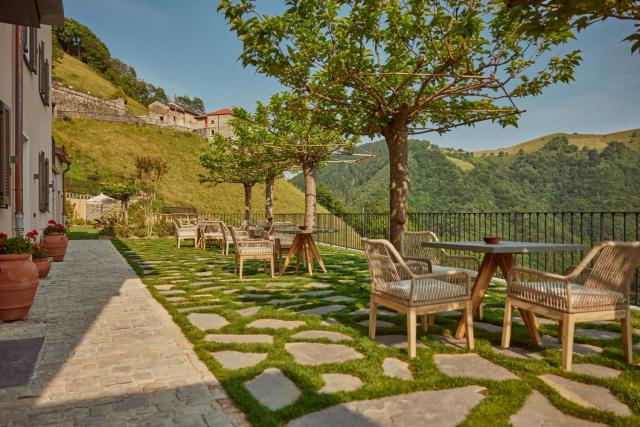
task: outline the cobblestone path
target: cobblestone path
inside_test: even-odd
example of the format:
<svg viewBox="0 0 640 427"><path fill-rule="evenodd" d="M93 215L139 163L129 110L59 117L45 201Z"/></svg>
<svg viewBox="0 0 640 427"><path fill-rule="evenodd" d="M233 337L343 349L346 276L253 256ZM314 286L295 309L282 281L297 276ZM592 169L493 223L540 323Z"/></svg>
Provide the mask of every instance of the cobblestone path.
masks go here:
<svg viewBox="0 0 640 427"><path fill-rule="evenodd" d="M0 426L34 426L38 425L81 426L169 425L202 426L240 426L248 424L242 413L237 410L216 379L197 357L189 343L163 308L153 299L139 279L109 241L71 241L65 262L54 264L50 277L40 283L36 300L28 321L0 324L0 340L41 337L46 339L29 385L0 389Z"/></svg>

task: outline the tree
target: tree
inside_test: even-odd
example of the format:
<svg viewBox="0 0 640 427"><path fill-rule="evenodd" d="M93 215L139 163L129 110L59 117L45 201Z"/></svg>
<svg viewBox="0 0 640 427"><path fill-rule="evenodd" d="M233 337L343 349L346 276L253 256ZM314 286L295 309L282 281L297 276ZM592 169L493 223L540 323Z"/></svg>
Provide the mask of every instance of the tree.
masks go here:
<svg viewBox="0 0 640 427"><path fill-rule="evenodd" d="M550 31L555 31L570 28L575 28L580 31L597 22L602 22L609 18L628 21L635 21L636 32L623 39L631 43L631 52L640 51L640 2L636 0L583 0L577 1L555 0L506 0L505 5L513 19L523 20L522 31L534 36L538 36Z"/></svg>
<svg viewBox="0 0 640 427"><path fill-rule="evenodd" d="M231 138L216 134L210 144L208 151L200 157L200 163L207 170L206 174L200 176L200 182L216 184L225 183L233 183L242 184L244 189L244 203L245 221L251 221L251 202L252 190L255 184L264 180L263 168L259 159L248 150L246 145Z"/></svg>
<svg viewBox="0 0 640 427"><path fill-rule="evenodd" d="M154 224L153 211L161 179L168 171L168 166L166 161L160 158L149 155L144 156L136 156L135 161L136 177L143 196L143 204L145 215L145 225L147 237L151 236Z"/></svg>
<svg viewBox="0 0 640 427"><path fill-rule="evenodd" d="M288 105L299 102L294 96L286 92L282 92L272 96L268 105L258 103L255 114L255 121L267 130L265 142L271 157L280 158L284 161L293 161L302 169L304 181L305 197L305 212L304 225L312 229L315 224L316 198L317 186L315 169L322 167L322 163L336 153L342 152L351 153L358 139L352 136L345 136L343 132L330 124L335 119L333 115L320 112L314 112L307 109L288 109Z"/></svg>
<svg viewBox="0 0 640 427"><path fill-rule="evenodd" d="M545 87L558 82L570 82L581 59L578 50L562 56L544 55L573 36L566 28L535 37L521 31L522 22L510 18L497 2L471 0L449 1L419 1L389 0L378 2L362 0L290 0L283 14L274 16L258 13L253 0L222 0L219 6L231 27L243 42L242 63L255 67L261 73L274 77L300 97L301 102L289 107L336 115L335 123L343 132L372 137L383 135L390 155L390 240L398 247L407 219L408 171L408 135L435 131L443 133L457 126L469 126L488 119L503 126L516 125L522 111L515 106L514 99L530 95L539 95ZM531 69L541 57L547 59L547 64Z"/></svg>
<svg viewBox="0 0 640 427"><path fill-rule="evenodd" d="M266 122L261 118L260 120L254 115L241 108L234 108L234 115L230 122L231 127L234 135L235 147L247 153L260 162L255 165L260 170L259 175L264 176L265 184L265 218L270 224L273 220L273 205L275 180L282 175L285 171L289 170L295 166L295 160L289 157L280 155L269 143L273 139L274 135L270 133Z"/></svg>
<svg viewBox="0 0 640 427"><path fill-rule="evenodd" d="M178 96L175 98L175 102L184 107L192 110L197 113L202 114L206 112L204 103L201 98L195 97L191 98L187 96Z"/></svg>
<svg viewBox="0 0 640 427"><path fill-rule="evenodd" d="M124 226L128 226L128 211L129 203L132 197L140 193L140 187L133 183L127 183L123 184L113 184L104 187L102 191L104 194L119 201L121 205L122 221Z"/></svg>
<svg viewBox="0 0 640 427"><path fill-rule="evenodd" d="M86 26L71 18L66 18L63 26L53 28L54 35L62 48L69 54L78 58L100 72L106 71L109 66L111 55L106 45Z"/></svg>

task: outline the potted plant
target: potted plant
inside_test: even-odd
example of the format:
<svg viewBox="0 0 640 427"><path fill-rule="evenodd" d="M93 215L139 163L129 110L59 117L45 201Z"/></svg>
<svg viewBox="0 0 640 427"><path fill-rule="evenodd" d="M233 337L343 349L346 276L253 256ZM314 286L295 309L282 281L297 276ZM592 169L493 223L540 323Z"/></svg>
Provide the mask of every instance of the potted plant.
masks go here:
<svg viewBox="0 0 640 427"><path fill-rule="evenodd" d="M49 220L47 226L43 231L42 245L50 257L52 257L55 262L63 261L67 249L68 241L66 234L67 230L64 224L59 223L54 220Z"/></svg>
<svg viewBox="0 0 640 427"><path fill-rule="evenodd" d="M0 233L0 322L16 320L26 320L34 300L38 283L38 272L36 266L31 260L32 245L28 238L21 236L10 238L4 233Z"/></svg>
<svg viewBox="0 0 640 427"><path fill-rule="evenodd" d="M38 234L37 230L33 230L26 234L27 238L31 239L32 251L32 261L36 266L38 270L39 278L43 279L47 277L50 271L51 267L51 263L47 252L44 248L41 243L37 241Z"/></svg>

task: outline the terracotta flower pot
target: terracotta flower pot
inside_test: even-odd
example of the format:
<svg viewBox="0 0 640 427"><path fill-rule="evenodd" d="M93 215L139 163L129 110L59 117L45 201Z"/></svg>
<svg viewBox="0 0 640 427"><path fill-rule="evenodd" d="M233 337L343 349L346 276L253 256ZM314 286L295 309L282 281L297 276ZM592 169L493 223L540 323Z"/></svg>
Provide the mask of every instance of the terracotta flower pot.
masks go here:
<svg viewBox="0 0 640 427"><path fill-rule="evenodd" d="M30 309L33 304L38 284L38 271L35 264L30 260L30 254L2 254L0 257L0 322L16 320L26 320Z"/></svg>
<svg viewBox="0 0 640 427"><path fill-rule="evenodd" d="M38 259L33 259L33 263L35 264L38 271L39 279L43 279L47 277L50 271L51 267L51 262L49 258L42 258Z"/></svg>
<svg viewBox="0 0 640 427"><path fill-rule="evenodd" d="M65 234L61 233L52 233L44 235L42 243L49 256L53 258L54 261L58 262L63 260L67 250L68 240Z"/></svg>

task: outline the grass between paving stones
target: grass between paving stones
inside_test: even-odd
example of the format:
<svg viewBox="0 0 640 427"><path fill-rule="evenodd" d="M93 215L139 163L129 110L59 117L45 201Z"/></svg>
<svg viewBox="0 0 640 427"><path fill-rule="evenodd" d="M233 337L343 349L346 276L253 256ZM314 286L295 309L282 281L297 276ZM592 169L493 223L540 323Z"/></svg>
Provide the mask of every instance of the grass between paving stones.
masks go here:
<svg viewBox="0 0 640 427"><path fill-rule="evenodd" d="M417 357L410 362L404 350L384 347L367 338L367 328L356 323L368 318L367 314L355 316L348 313L368 306L368 276L366 260L362 254L320 246L328 272L310 276L292 273L272 279L263 273L261 262L245 262L245 280L239 281L233 273L233 255L223 256L217 248L204 250L191 247L175 248L173 240L126 240L113 242L139 275L152 268L142 279L154 297L166 308L185 335L194 345L195 351L255 426L276 426L305 414L343 402L375 398L422 390L444 389L476 384L486 387L486 398L474 408L462 425L469 426L509 425L509 417L517 412L533 389L539 390L561 411L585 419L616 425L640 425L640 368L623 364L620 340L602 340L577 336L576 342L601 346L604 350L602 355L574 356L574 363L593 363L622 370L623 374L616 380L607 380L561 371L560 366L560 351L556 349L542 350L531 345L524 326L513 325L512 346L541 351L544 360L519 359L492 352L491 344L500 345L500 334L476 329L476 352L488 360L513 372L520 380L496 381L449 377L440 372L432 358L435 353L461 353L466 351L442 343L419 331L419 339L427 348L418 348ZM340 332L352 336L354 340L338 342L352 347L366 357L342 363L307 366L298 365L284 347L286 343L300 341L290 337L297 332L312 329ZM634 412L632 417L623 418L600 410L584 408L563 398L537 377L546 372L591 384L607 387ZM270 366L278 368L299 387L302 394L296 402L280 410L272 411L260 405L243 386ZM204 341L207 332L194 328L180 308L208 306L194 311L215 313L224 317L230 325L208 333L267 334L274 337L273 344L222 344ZM255 366L237 370L225 370L210 353L221 350L231 350L267 353L267 358ZM344 373L360 377L364 385L355 391L320 395L322 373ZM485 322L502 326L505 285L494 284L485 300ZM406 381L383 376L382 362L385 357L393 357L409 362L415 380ZM262 318L306 321L305 325L292 331L246 328L247 324ZM378 335L406 334L405 316L379 316L380 320L391 322L394 326L384 329L378 328ZM452 335L457 319L438 315L437 325L428 329L431 334ZM335 304L345 305L344 309L325 316L303 315L294 311ZM185 291L183 302L170 302L155 287L165 283ZM334 294L302 298L300 292L318 290L302 287L313 282L329 284ZM304 306L294 309L266 304L270 299L298 299ZM254 316L242 317L235 311L252 306L262 307ZM334 295L354 297L355 301L331 302L322 299ZM556 325L541 325L541 333L557 337ZM592 325L585 326L619 332L619 325ZM292 286L267 288L267 283L286 282ZM327 318L336 319L340 324L328 325L321 322ZM640 327L640 316L634 314L633 326ZM250 298L257 294L270 294L269 298ZM220 286L201 294L198 289ZM232 294L222 293L233 288L240 291ZM197 276L204 272L213 272L211 276ZM321 339L304 342L331 342ZM209 295L204 299L195 296Z"/></svg>

